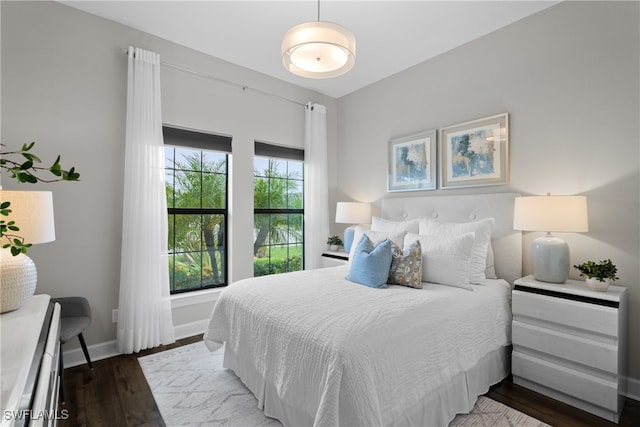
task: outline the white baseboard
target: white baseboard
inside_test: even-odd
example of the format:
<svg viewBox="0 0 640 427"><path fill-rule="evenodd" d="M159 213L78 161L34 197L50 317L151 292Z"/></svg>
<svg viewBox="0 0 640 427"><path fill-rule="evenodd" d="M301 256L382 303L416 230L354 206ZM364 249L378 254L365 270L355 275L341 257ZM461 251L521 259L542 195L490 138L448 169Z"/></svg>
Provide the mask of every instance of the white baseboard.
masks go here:
<svg viewBox="0 0 640 427"><path fill-rule="evenodd" d="M116 356L120 354L116 348L116 341L115 340L88 346L88 350L92 362ZM82 349L80 347L64 351L63 352L64 369L87 363Z"/></svg>
<svg viewBox="0 0 640 427"><path fill-rule="evenodd" d="M627 390L626 397L638 401L640 401L640 380L632 378L627 378Z"/></svg>
<svg viewBox="0 0 640 427"><path fill-rule="evenodd" d="M174 326L174 332L176 340L193 336L203 334L205 331L209 323L209 319L204 319L202 320L193 322L181 325Z"/></svg>
<svg viewBox="0 0 640 427"><path fill-rule="evenodd" d="M117 350L116 341L114 340L103 343L96 344L88 346L88 350L92 362L116 356L120 354ZM180 339L203 334L209 322L208 318L203 320L175 326L174 333L176 339ZM82 349L78 347L70 350L63 351L63 356L64 368L68 368L81 365L87 363Z"/></svg>

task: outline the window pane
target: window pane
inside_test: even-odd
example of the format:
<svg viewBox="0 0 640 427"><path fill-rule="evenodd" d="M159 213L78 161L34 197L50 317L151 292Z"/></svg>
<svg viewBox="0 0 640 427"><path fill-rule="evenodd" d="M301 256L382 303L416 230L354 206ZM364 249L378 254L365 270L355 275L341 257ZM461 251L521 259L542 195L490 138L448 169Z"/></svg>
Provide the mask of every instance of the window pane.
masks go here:
<svg viewBox="0 0 640 427"><path fill-rule="evenodd" d="M174 255L175 270L174 275L174 286L172 290L177 291L182 291L192 289L199 289L201 286L201 261L200 252L188 252L184 253L178 253Z"/></svg>
<svg viewBox="0 0 640 427"><path fill-rule="evenodd" d="M289 176L290 178L302 180L304 178L303 175L303 162L295 161L290 161L292 160L288 161L288 170Z"/></svg>
<svg viewBox="0 0 640 427"><path fill-rule="evenodd" d="M268 198L269 196L268 179L261 177L255 177L254 180L254 208L269 208L269 202Z"/></svg>
<svg viewBox="0 0 640 427"><path fill-rule="evenodd" d="M202 173L202 208L226 208L226 176L218 173Z"/></svg>
<svg viewBox="0 0 640 427"><path fill-rule="evenodd" d="M256 156L255 158L254 156L254 176L268 176L269 160L268 158Z"/></svg>
<svg viewBox="0 0 640 427"><path fill-rule="evenodd" d="M175 215L175 252L193 251L197 251L201 250L200 224L201 222L200 215L182 214L184 215Z"/></svg>
<svg viewBox="0 0 640 427"><path fill-rule="evenodd" d="M175 208L201 208L202 187L201 182L202 176L200 172L196 172L176 171L175 181Z"/></svg>
<svg viewBox="0 0 640 427"><path fill-rule="evenodd" d="M164 149L165 164L165 168L173 168L174 156L174 147L169 146L165 146Z"/></svg>
<svg viewBox="0 0 640 427"><path fill-rule="evenodd" d="M202 157L203 171L214 172L226 174L226 160L227 156L226 153L217 152L213 151L202 151Z"/></svg>
<svg viewBox="0 0 640 427"><path fill-rule="evenodd" d="M287 208L292 209L303 209L303 181L288 181L288 191Z"/></svg>
<svg viewBox="0 0 640 427"><path fill-rule="evenodd" d="M264 245L268 245L269 244L270 214L255 214L254 217L254 256L265 256L262 249Z"/></svg>
<svg viewBox="0 0 640 427"><path fill-rule="evenodd" d="M167 201L167 207L170 208L174 206L174 171L171 169L165 169L165 186Z"/></svg>
<svg viewBox="0 0 640 427"><path fill-rule="evenodd" d="M169 253L171 253L175 251L175 215L168 215L168 240L167 245Z"/></svg>
<svg viewBox="0 0 640 427"><path fill-rule="evenodd" d="M289 243L304 243L303 222L303 214L288 214L289 228Z"/></svg>
<svg viewBox="0 0 640 427"><path fill-rule="evenodd" d="M286 180L278 178L269 178L269 208L273 209L277 209L286 208L286 196L287 198L286 189Z"/></svg>
<svg viewBox="0 0 640 427"><path fill-rule="evenodd" d="M225 260L224 256L225 250L225 233L224 215L208 214L202 216L202 240L204 243L203 264L203 286L207 286L224 283L224 274Z"/></svg>
<svg viewBox="0 0 640 427"><path fill-rule="evenodd" d="M175 169L178 169L188 171L199 171L202 169L201 164L201 151L197 150L175 147Z"/></svg>

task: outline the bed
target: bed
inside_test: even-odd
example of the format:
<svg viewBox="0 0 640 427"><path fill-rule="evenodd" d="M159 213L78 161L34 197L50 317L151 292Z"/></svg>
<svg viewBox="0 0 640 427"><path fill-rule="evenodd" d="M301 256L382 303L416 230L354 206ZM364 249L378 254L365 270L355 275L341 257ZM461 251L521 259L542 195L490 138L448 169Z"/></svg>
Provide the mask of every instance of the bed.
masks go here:
<svg viewBox="0 0 640 427"><path fill-rule="evenodd" d="M469 412L480 395L508 375L511 313L510 300L512 281L521 276L521 233L512 229L514 193L480 195L392 198L381 201L381 217L386 224L408 224L411 219L446 224L475 223L491 218L490 250L486 253L486 267L495 272L495 279L476 279L470 287L423 282L421 288L393 285L380 290L346 280L351 265L248 279L236 282L222 292L213 311L205 336L205 343L211 350L225 344L224 366L233 370L257 398L266 415L278 419L286 426L362 426L393 425L446 426L456 414Z"/></svg>

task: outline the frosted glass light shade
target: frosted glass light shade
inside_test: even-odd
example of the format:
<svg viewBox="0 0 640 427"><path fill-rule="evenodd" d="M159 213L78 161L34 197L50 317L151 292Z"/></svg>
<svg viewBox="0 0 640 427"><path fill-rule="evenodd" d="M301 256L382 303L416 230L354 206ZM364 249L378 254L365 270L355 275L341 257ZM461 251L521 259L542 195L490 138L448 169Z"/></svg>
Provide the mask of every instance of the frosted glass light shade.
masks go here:
<svg viewBox="0 0 640 427"><path fill-rule="evenodd" d="M366 203L350 202L338 202L336 206L336 223L361 224L366 224L370 223L371 217L371 209L370 204Z"/></svg>
<svg viewBox="0 0 640 427"><path fill-rule="evenodd" d="M26 243L36 244L50 242L55 240L54 215L53 210L52 193L49 191L20 191L0 190L0 200L3 202L10 202L11 213L3 219L8 222L13 220L20 229L20 231L11 233L23 237Z"/></svg>
<svg viewBox="0 0 640 427"><path fill-rule="evenodd" d="M355 63L356 47L355 37L349 30L335 23L320 21L314 21L297 25L288 30L283 38L281 46L282 61L285 68L292 73L303 77L320 79L339 76L349 71Z"/></svg>

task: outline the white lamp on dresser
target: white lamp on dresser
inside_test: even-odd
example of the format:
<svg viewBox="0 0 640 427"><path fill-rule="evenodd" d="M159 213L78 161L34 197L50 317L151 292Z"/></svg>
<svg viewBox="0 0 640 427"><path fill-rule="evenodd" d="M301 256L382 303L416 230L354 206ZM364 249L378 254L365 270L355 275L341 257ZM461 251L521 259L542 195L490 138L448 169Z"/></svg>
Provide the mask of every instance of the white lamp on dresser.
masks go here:
<svg viewBox="0 0 640 427"><path fill-rule="evenodd" d="M0 190L0 201L5 202L11 202L9 207L11 211L8 216L2 218L8 226L13 221L20 231L6 230L4 236L12 240L18 236L24 239L24 243L37 244L55 241L55 233L52 195L51 191L18 191ZM0 252L0 272L1 294L0 313L16 310L26 304L34 293L37 282L37 272L34 262L23 252L14 257L8 248L2 248ZM2 240L2 246L8 245L9 240Z"/></svg>
<svg viewBox="0 0 640 427"><path fill-rule="evenodd" d="M545 231L546 235L534 239L531 244L530 254L534 278L539 281L558 284L565 283L569 276L570 262L570 253L568 244L562 239L551 234L551 232L588 232L588 224L587 201L585 196L554 196L549 195L543 196L515 197L513 229L525 231Z"/></svg>
<svg viewBox="0 0 640 427"><path fill-rule="evenodd" d="M369 224L371 220L371 209L370 204L366 203L352 202L338 202L336 206L336 223L356 224ZM343 243L344 241L344 250L348 253L353 242L355 227L351 226L345 229Z"/></svg>

